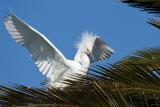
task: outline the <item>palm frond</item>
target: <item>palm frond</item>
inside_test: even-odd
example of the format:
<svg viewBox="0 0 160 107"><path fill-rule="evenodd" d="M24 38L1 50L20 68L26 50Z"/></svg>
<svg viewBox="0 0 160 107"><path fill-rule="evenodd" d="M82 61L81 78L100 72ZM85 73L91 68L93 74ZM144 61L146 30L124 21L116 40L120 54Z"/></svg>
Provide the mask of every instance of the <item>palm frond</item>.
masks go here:
<svg viewBox="0 0 160 107"><path fill-rule="evenodd" d="M33 107L31 106L48 107L54 106L61 107L99 107L111 107L116 106L131 107L129 106L138 107L146 107L146 105L152 106L151 105L151 104L155 104L155 101L158 105L159 100L157 96L152 94L150 95L145 93L140 90L128 89L125 87L116 83L109 83L101 81L91 81L93 82L86 87L81 87L80 89L74 90L64 90L50 89L46 90L42 89L29 88L24 86L18 85L11 87L4 87L3 85L3 92L2 90L0 91L4 94L0 94L0 102L1 106L5 107L6 106L24 106ZM38 97L40 97L38 101L32 101L27 97L29 96L24 96L23 92L24 93L31 94L36 98L31 100L37 100L37 98ZM7 90L14 90L14 93ZM39 94L42 96L37 95L37 93ZM18 94L14 94L16 93L16 90ZM20 90L22 93L20 93L19 92ZM28 92L25 91L28 90ZM39 93L44 93L42 94ZM51 101L52 98L52 103Z"/></svg>
<svg viewBox="0 0 160 107"><path fill-rule="evenodd" d="M143 50L138 51L129 56L124 58L116 63L112 65L102 66L97 66L91 69L93 71L89 73L90 77L79 77L73 74L73 78L79 81L72 81L66 80L66 84L67 83L74 87L69 87L63 90L58 89L34 88L29 88L25 86L16 84L9 86L0 86L0 106L26 106L30 107L35 106L44 106L48 107L53 106L62 107L60 106L79 107L111 107L116 106L131 107L129 106L136 107L141 107L160 106L160 78L159 74L160 68L160 48L148 48Z"/></svg>
<svg viewBox="0 0 160 107"><path fill-rule="evenodd" d="M137 107L139 105L140 107L142 106L147 107L145 106L150 106L155 104L155 106L159 106L160 104L160 100L159 102L160 96L160 70L160 48L148 48L141 50L137 51L131 55L126 57L121 60L117 62L112 65L102 66L97 66L94 68L93 68L91 73L89 74L93 77L96 78L100 81L103 81L103 84L109 83L110 85L110 90L114 90L115 92L116 86L119 92L127 99L126 101L130 104L128 105L133 105ZM133 102L133 100L138 100L137 103ZM113 85L114 82L116 85L117 86ZM130 103L131 101L132 103L132 104Z"/></svg>
<svg viewBox="0 0 160 107"><path fill-rule="evenodd" d="M120 1L129 5L130 6L138 8L142 11L146 11L146 12L159 15L160 13L160 1L158 0L120 0ZM146 22L153 26L159 29L160 29L160 21L159 20L151 19L148 21Z"/></svg>
<svg viewBox="0 0 160 107"><path fill-rule="evenodd" d="M25 107L80 107L78 106L73 105L69 105L61 104L63 105L59 104L31 104L33 105L22 106Z"/></svg>
<svg viewBox="0 0 160 107"><path fill-rule="evenodd" d="M148 49L141 50L136 52L132 55L124 58L120 61L119 61L112 65L108 66L96 66L95 69L91 70L94 71L89 75L91 75L101 80L108 80L119 83L124 84L133 88L140 88L143 90L147 90L151 92L154 92L158 94L160 93L160 71L160 49L158 48L146 48ZM95 73L100 75L94 75Z"/></svg>
<svg viewBox="0 0 160 107"><path fill-rule="evenodd" d="M151 19L148 21L146 22L153 26L159 29L160 29L160 20Z"/></svg>
<svg viewBox="0 0 160 107"><path fill-rule="evenodd" d="M106 89L101 88L101 85L98 85L98 83L94 82L94 85L90 85L86 88L82 87L80 89L74 90L63 90L51 89L45 90L32 88L28 89L29 88L21 85L17 85L12 87L7 87L1 86L1 90L0 88L2 94L0 94L0 104L3 106L14 106L12 105L19 106L24 106L43 105L47 105L51 104L58 105L64 105L76 107L80 106L91 107L95 107L100 106L100 107L124 105L123 101L121 98L123 97L118 97L116 93L111 91L106 87ZM120 99L119 100L118 102L116 98ZM27 93L27 97L26 95Z"/></svg>
<svg viewBox="0 0 160 107"><path fill-rule="evenodd" d="M158 65L159 65L160 57L160 49L159 47L156 47L152 48L147 48L140 50L137 51L128 56L123 58L119 61L118 61L112 65L123 65L128 64L126 65L131 64L138 64L136 65L141 64L148 64L153 65L151 64Z"/></svg>
<svg viewBox="0 0 160 107"><path fill-rule="evenodd" d="M160 12L160 1L158 0L119 0L122 1L124 3L126 3L130 6L134 7L139 8L143 11L147 11L149 13L159 14Z"/></svg>

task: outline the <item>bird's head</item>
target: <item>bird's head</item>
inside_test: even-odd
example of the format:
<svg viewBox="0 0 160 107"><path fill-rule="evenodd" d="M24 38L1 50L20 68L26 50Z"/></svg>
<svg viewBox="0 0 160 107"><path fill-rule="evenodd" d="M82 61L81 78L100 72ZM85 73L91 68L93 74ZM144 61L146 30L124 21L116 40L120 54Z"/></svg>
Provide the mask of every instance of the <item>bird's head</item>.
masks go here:
<svg viewBox="0 0 160 107"><path fill-rule="evenodd" d="M87 50L83 51L88 55L92 54L91 53L91 50L88 48L85 49Z"/></svg>
<svg viewBox="0 0 160 107"><path fill-rule="evenodd" d="M97 37L97 36L92 33L84 32L82 35L82 37L80 43L77 44L78 49L83 53L86 53L87 55L91 54L95 40Z"/></svg>

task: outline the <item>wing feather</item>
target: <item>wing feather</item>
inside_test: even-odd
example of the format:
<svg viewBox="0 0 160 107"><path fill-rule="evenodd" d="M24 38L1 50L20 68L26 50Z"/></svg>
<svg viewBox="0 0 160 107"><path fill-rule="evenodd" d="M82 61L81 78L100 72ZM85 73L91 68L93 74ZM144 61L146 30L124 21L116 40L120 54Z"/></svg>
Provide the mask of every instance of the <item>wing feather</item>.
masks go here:
<svg viewBox="0 0 160 107"><path fill-rule="evenodd" d="M5 24L6 28L9 32L14 40L21 45L27 48L31 54L32 59L34 60L40 72L42 72L43 75L45 75L53 81L61 77L59 77L61 73L63 74L68 67L66 63L66 59L60 51L47 39L44 35L37 31L28 24L27 23L23 21L15 15L13 14L9 14L5 21ZM63 69L61 68L63 65Z"/></svg>
<svg viewBox="0 0 160 107"><path fill-rule="evenodd" d="M93 62L101 60L104 60L110 57L114 51L111 47L107 46L109 45L107 44L98 37L95 38L95 39L91 53L89 55L90 61Z"/></svg>
<svg viewBox="0 0 160 107"><path fill-rule="evenodd" d="M104 60L110 57L114 51L113 49L96 35L95 35L92 33L90 33L86 32L82 34L82 38L80 42L77 46L78 46L78 51L75 57L76 58L74 59L79 61L81 57L81 54L86 53L87 53L91 63L101 60Z"/></svg>

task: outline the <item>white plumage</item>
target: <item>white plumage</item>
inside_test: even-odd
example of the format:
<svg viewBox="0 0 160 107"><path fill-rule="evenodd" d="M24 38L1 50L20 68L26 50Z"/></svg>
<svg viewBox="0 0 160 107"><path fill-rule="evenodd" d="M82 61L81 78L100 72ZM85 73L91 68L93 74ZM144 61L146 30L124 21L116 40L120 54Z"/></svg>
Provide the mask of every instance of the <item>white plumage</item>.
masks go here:
<svg viewBox="0 0 160 107"><path fill-rule="evenodd" d="M33 28L28 24L13 14L9 14L5 20L5 24L6 28L16 42L25 47L29 50L30 53L32 58L37 66L40 72L44 75L49 79L48 86L53 87L63 88L68 86L69 85L61 82L66 79L74 80L70 76L74 74L79 75L86 76L90 63L108 58L113 52L113 49L111 48L103 41L97 36L91 33L86 32L82 34L82 38L80 42L80 43L77 44L78 51L74 59L75 60L70 60L64 57L62 53L42 34Z"/></svg>

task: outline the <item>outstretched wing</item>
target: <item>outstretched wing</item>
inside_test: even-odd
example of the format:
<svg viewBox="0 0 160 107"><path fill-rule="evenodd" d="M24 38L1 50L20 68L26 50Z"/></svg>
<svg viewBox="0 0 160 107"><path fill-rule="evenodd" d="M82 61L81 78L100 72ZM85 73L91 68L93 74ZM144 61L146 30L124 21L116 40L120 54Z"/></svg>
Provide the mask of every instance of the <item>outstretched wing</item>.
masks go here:
<svg viewBox="0 0 160 107"><path fill-rule="evenodd" d="M114 51L111 47L108 46L105 42L100 39L101 38L96 37L95 39L91 53L89 54L89 58L91 62L99 61L100 60L104 60L110 57Z"/></svg>
<svg viewBox="0 0 160 107"><path fill-rule="evenodd" d="M42 34L33 28L28 24L13 14L9 14L6 18L5 20L5 24L6 28L11 35L14 40L18 43L27 48L31 54L31 56L35 62L40 72L42 72L43 75L45 75L53 81L54 81L60 78L64 72L68 69L68 67L66 63L66 59L63 55L48 39Z"/></svg>
<svg viewBox="0 0 160 107"><path fill-rule="evenodd" d="M110 47L102 40L97 36L92 33L91 33L86 32L82 34L82 38L79 44L78 45L78 51L75 57L75 60L80 60L81 58L81 54L85 54L84 53L88 55L89 58L91 63L95 62L96 61L103 60L110 57L111 55L114 51L111 47Z"/></svg>

